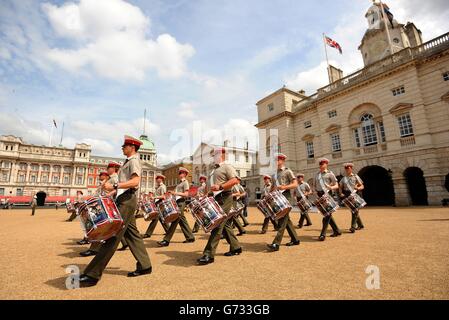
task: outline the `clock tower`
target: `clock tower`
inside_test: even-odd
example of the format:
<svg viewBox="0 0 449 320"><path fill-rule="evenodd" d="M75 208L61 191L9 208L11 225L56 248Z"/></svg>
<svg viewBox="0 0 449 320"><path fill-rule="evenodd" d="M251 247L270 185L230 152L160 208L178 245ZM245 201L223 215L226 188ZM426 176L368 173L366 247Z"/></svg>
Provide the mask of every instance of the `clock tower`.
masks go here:
<svg viewBox="0 0 449 320"><path fill-rule="evenodd" d="M382 14L382 7L380 2L373 1L373 5L368 10L365 16L368 23L368 28L363 37L359 49L361 52L365 66L369 65L386 57L409 47L419 46L422 42L421 31L417 29L415 25L409 22L405 25L399 23L394 19L392 14L388 18L386 13ZM383 7L389 8L384 2Z"/></svg>

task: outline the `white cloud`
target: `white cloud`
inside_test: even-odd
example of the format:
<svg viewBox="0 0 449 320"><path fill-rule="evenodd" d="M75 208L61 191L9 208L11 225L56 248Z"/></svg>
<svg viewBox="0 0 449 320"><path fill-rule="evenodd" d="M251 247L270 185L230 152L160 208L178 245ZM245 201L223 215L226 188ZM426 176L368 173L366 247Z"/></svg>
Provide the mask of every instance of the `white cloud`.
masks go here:
<svg viewBox="0 0 449 320"><path fill-rule="evenodd" d="M139 8L121 0L80 0L79 4L71 2L58 6L47 3L43 4L42 8L56 34L71 41L75 48L54 47L47 51L47 58L69 72L83 74L93 71L102 77L118 80L143 80L148 70L156 70L160 78L179 78L187 72L186 62L196 52L190 44L179 44L175 38L168 34L159 35L155 40L148 38L146 34L149 30L150 21Z"/></svg>
<svg viewBox="0 0 449 320"><path fill-rule="evenodd" d="M179 107L177 111L177 115L183 118L185 118L192 119L196 117L194 110L195 106L194 103L184 102L182 102Z"/></svg>

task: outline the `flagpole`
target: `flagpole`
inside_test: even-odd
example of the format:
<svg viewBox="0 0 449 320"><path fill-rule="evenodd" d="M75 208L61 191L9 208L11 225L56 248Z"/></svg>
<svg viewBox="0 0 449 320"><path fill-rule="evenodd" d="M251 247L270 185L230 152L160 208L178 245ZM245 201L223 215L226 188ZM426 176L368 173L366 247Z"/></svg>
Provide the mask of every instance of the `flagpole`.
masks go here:
<svg viewBox="0 0 449 320"><path fill-rule="evenodd" d="M143 123L144 121L143 126L143 135L145 135L146 127L146 109L144 109L144 119Z"/></svg>
<svg viewBox="0 0 449 320"><path fill-rule="evenodd" d="M63 121L61 136L60 143L61 146L62 144L64 130L64 125L65 125Z"/></svg>
<svg viewBox="0 0 449 320"><path fill-rule="evenodd" d="M325 55L327 64L327 70L329 82L329 84L332 83L331 77L330 74L330 67L328 58L327 45L325 35L323 32L323 42L325 51Z"/></svg>
<svg viewBox="0 0 449 320"><path fill-rule="evenodd" d="M391 42L391 37L388 25L386 18L386 15L383 3L381 0L379 0L379 1L381 8L381 12L383 20L385 25L387 36L389 46L390 50L390 55L392 55L394 54L393 49L392 40Z"/></svg>
<svg viewBox="0 0 449 320"><path fill-rule="evenodd" d="M52 140L54 127L52 123L51 128L51 129L49 141L49 147L53 146L52 145Z"/></svg>

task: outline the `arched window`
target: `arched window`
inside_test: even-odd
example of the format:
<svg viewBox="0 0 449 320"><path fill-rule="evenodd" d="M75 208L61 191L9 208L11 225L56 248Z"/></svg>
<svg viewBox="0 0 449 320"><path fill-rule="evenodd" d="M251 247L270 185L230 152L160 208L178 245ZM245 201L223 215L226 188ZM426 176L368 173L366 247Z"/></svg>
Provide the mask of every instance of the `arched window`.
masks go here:
<svg viewBox="0 0 449 320"><path fill-rule="evenodd" d="M368 146L377 144L378 140L377 139L377 134L374 120L372 115L370 114L364 114L361 118L361 127L363 139L363 142L364 146Z"/></svg>

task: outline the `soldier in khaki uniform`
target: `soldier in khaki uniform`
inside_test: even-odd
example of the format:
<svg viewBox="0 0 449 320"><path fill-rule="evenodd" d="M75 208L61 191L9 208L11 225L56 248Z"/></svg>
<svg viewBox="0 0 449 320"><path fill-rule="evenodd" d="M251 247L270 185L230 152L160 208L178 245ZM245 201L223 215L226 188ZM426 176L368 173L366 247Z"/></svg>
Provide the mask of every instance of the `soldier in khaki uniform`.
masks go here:
<svg viewBox="0 0 449 320"><path fill-rule="evenodd" d="M198 189L198 195L197 195L199 198L207 196L207 177L203 175L202 174L199 178L200 185ZM199 229L199 224L196 220L192 231L193 233L197 233Z"/></svg>
<svg viewBox="0 0 449 320"><path fill-rule="evenodd" d="M291 195L291 190L295 189L298 185L296 178L291 170L285 167L285 163L287 156L281 153L274 155L277 160L277 168L278 166L274 187L281 191L290 203L292 202ZM291 241L285 245L290 246L295 246L300 244L297 234L290 219L289 214L285 215L285 216L278 220L278 231L276 236L272 244L268 244L267 246L270 251L278 251L284 234L286 228L291 240Z"/></svg>
<svg viewBox="0 0 449 320"><path fill-rule="evenodd" d="M296 190L295 191L296 198L299 199L303 196L307 198L313 193L311 188L309 184L308 183L304 181L304 174L301 173L297 175L298 182L298 186ZM305 226L312 226L312 223L310 218L308 212L301 212L300 215L300 219L298 223L298 228L302 228L305 220L308 222Z"/></svg>
<svg viewBox="0 0 449 320"><path fill-rule="evenodd" d="M230 165L225 163L225 148L218 148L212 151L215 163L215 168L212 175L213 177L213 183L211 187L212 192L216 193L215 199L227 215L233 204L232 194L231 190L234 185L238 183L237 175L235 169ZM226 240L230 245L230 251L224 254L226 256L232 256L242 254L242 249L237 238L234 233L231 225L231 221L227 221L222 223L211 232L208 242L203 252L203 256L197 260L200 265L206 265L214 262L214 258L221 235L224 232Z"/></svg>
<svg viewBox="0 0 449 320"><path fill-rule="evenodd" d="M234 185L231 190L234 202L234 203L238 201L242 201L241 199L244 195L245 191L241 185L240 186L240 181L241 181L240 177L236 177L239 181L239 183ZM238 219L238 218L242 213L238 215L233 217L232 220L233 227L237 228L239 232L236 236L241 236L247 233L243 226Z"/></svg>
<svg viewBox="0 0 449 320"><path fill-rule="evenodd" d="M163 247L169 246L171 240L175 233L176 229L179 224L184 235L186 240L182 243L191 243L195 241L195 238L189 225L184 213L186 206L186 201L189 196L188 189L189 191L189 183L186 178L189 172L186 168L181 167L178 169L178 173L180 181L176 188L174 192L169 192L173 195L177 197L176 201L179 207L180 211L179 218L172 222L163 240L156 243L160 246Z"/></svg>
<svg viewBox="0 0 449 320"><path fill-rule="evenodd" d="M339 188L337 180L333 172L328 169L329 160L325 158L321 158L319 161L320 171L316 174L315 178L314 187L319 197L323 196L325 192L331 192ZM329 225L330 224L333 230L331 237L336 237L342 235L335 221L331 215L327 217L323 217L323 225L319 240L324 241L326 237L326 232Z"/></svg>
<svg viewBox="0 0 449 320"><path fill-rule="evenodd" d="M165 199L165 195L167 191L167 188L164 182L166 178L164 175L160 174L156 176L156 180L157 186L153 200L157 202ZM166 233L168 230L168 225L164 222L162 220L159 216L158 219L155 219L151 221L146 231L142 236L145 240L145 238L150 238L152 235L157 225L158 221L160 222Z"/></svg>
<svg viewBox="0 0 449 320"><path fill-rule="evenodd" d="M349 196L353 192L358 193L364 189L364 185L362 180L357 174L353 173L353 169L354 165L351 163L345 163L344 166L345 172L346 174L340 182L339 187L340 193L340 197L343 199ZM352 215L350 232L354 234L356 230L360 230L364 228L363 223L360 217L359 211L360 210L356 209L351 211Z"/></svg>
<svg viewBox="0 0 449 320"><path fill-rule="evenodd" d="M76 194L75 203L83 202L84 201L83 196L83 192L81 191L77 191ZM77 214L75 210L74 212L72 212L70 216L66 221L69 222L74 220L77 216Z"/></svg>
<svg viewBox="0 0 449 320"><path fill-rule="evenodd" d="M240 201L241 201L244 206L244 207L243 211L239 213L239 215L235 218L241 218L243 222L243 227L245 227L249 225L249 223L247 219L244 214L246 209L246 203L248 198L248 194L245 188L245 187L242 186L241 181L242 183L241 177L237 176L239 183L235 186L234 186L236 191L237 190L239 194L238 196L239 200Z"/></svg>
<svg viewBox="0 0 449 320"><path fill-rule="evenodd" d="M37 206L37 197L35 194L32 199L31 206L32 210L32 214L30 215L34 216L35 215L35 211Z"/></svg>
<svg viewBox="0 0 449 320"><path fill-rule="evenodd" d="M272 188L271 177L267 175L265 175L264 178L264 184L263 195L261 196L265 197L270 193ZM268 225L270 221L273 225L275 230L279 229L278 228L277 222L274 220L270 218L265 218L263 224L260 234L264 234L266 233L268 229Z"/></svg>
<svg viewBox="0 0 449 320"><path fill-rule="evenodd" d="M101 277L103 272L116 250L122 237L126 239L130 249L137 262L135 271L128 273L128 277L134 277L152 273L152 268L151 263L143 241L138 231L134 214L137 204L136 192L140 184L141 166L137 152L142 144L141 140L126 135L122 148L124 155L128 157L119 172L119 182L114 184L105 183L103 187L105 191L117 191L117 196L116 201L118 209L121 214L124 221L124 228L115 236L105 241L97 254L85 269L79 280L80 287L95 286Z"/></svg>

